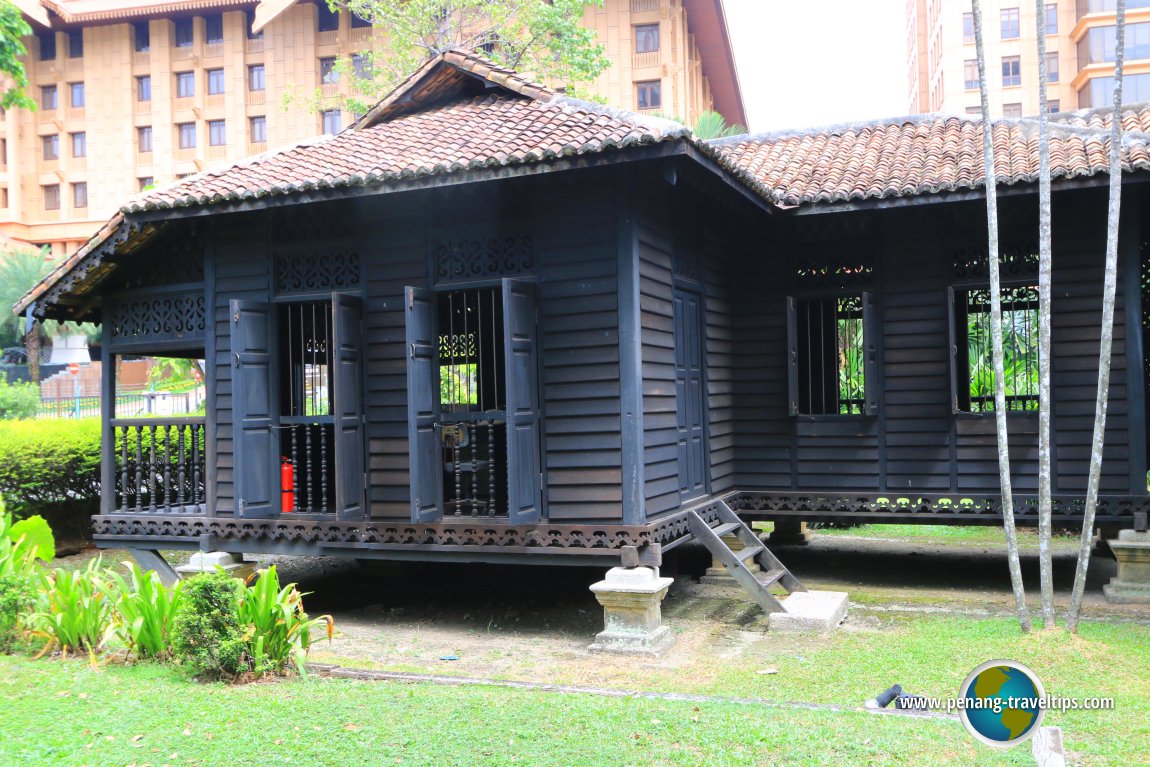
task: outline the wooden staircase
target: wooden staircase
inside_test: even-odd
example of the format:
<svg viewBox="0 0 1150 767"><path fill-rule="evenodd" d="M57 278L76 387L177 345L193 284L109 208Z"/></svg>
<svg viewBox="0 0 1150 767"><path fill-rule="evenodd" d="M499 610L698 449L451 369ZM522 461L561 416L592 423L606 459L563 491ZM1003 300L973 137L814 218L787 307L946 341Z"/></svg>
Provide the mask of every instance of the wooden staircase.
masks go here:
<svg viewBox="0 0 1150 767"><path fill-rule="evenodd" d="M725 502L718 501L719 524L713 528L694 510L687 511L687 516L692 536L706 547L743 589L749 593L766 613L786 612L786 606L769 591L770 587L777 583L789 593L806 592L806 588L778 559L766 546L749 526L741 520ZM722 538L734 535L745 546L736 552ZM761 569L761 574L757 575L748 567L748 562L755 562Z"/></svg>

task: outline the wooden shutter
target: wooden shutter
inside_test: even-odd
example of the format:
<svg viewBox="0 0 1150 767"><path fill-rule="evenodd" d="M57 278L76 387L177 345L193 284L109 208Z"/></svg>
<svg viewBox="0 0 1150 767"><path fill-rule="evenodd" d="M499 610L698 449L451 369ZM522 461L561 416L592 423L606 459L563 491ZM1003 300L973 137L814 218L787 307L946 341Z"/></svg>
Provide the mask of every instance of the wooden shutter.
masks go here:
<svg viewBox="0 0 1150 767"><path fill-rule="evenodd" d="M439 382L437 364L437 304L435 292L407 286L405 300L407 355L407 380L410 480L412 519L416 522L428 522L441 519L443 515L442 460L437 430L439 426Z"/></svg>
<svg viewBox="0 0 1150 767"><path fill-rule="evenodd" d="M232 386L234 452L234 481L237 516L247 518L271 517L279 513L281 501L280 494L279 452L277 423L279 411L275 371L276 353L274 338L274 307L267 303L238 300L231 300L230 305L231 318Z"/></svg>
<svg viewBox="0 0 1150 767"><path fill-rule="evenodd" d="M364 432L360 338L361 334L362 301L357 297L337 293L332 295L332 317L333 339L332 380L334 406L335 496L337 514L341 520L362 520L365 516Z"/></svg>
<svg viewBox="0 0 1150 767"><path fill-rule="evenodd" d="M799 378L798 355L797 302L793 296L788 296L786 300L787 320L787 364L788 386L788 415L799 415Z"/></svg>
<svg viewBox="0 0 1150 767"><path fill-rule="evenodd" d="M958 328L960 307L958 305L958 292L952 285L948 290L949 364L950 394L950 401L952 413L957 413L961 411L960 382L966 379L968 371L959 371L960 365L967 355L960 352L959 345L961 340Z"/></svg>
<svg viewBox="0 0 1150 767"><path fill-rule="evenodd" d="M540 520L542 501L540 447L540 425L537 387L536 310L534 286L523 280L503 279L502 286L504 313L504 349L507 392L506 409L507 438L508 496L509 517L512 523L528 523Z"/></svg>
<svg viewBox="0 0 1150 767"><path fill-rule="evenodd" d="M881 320L878 309L876 293L871 292L863 292L862 298L864 354L864 389L865 395L864 412L868 415L877 415L882 394L880 388L879 359L878 350L881 339Z"/></svg>

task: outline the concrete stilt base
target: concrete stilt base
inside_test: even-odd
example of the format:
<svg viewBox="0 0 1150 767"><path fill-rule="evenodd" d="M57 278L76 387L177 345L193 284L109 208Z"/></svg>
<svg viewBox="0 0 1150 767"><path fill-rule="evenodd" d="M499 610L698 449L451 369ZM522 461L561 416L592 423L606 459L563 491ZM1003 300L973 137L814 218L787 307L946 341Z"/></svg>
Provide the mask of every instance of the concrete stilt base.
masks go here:
<svg viewBox="0 0 1150 767"><path fill-rule="evenodd" d="M589 646L590 651L623 654L636 654L658 657L670 647L674 638L668 628L662 625L661 604L672 582L671 578L659 577L657 571L646 567L625 568L619 567L609 570L604 580L589 587L604 610L604 630L596 635L595 642Z"/></svg>
<svg viewBox="0 0 1150 767"><path fill-rule="evenodd" d="M246 579L256 571L256 564L252 562L245 562L242 555L215 551L217 552L195 552L186 564L175 569L183 579L197 574L216 572L218 568L237 578Z"/></svg>
<svg viewBox="0 0 1150 767"><path fill-rule="evenodd" d="M737 585L735 580L729 573L727 569L717 558L713 557L712 566L707 569L705 573L700 579L700 583L712 585ZM723 542L736 554L746 548L742 541L735 535L727 535L722 538ZM754 560L744 562L748 569L757 576L762 570Z"/></svg>
<svg viewBox="0 0 1150 767"><path fill-rule="evenodd" d="M1118 533L1118 538L1107 541L1117 561L1118 569L1116 576L1102 588L1108 601L1121 604L1150 604L1150 532L1137 532L1133 530L1123 530Z"/></svg>
<svg viewBox="0 0 1150 767"><path fill-rule="evenodd" d="M789 545L807 545L809 541L808 529L806 522L793 518L775 519L773 530L767 540L768 546Z"/></svg>
<svg viewBox="0 0 1150 767"><path fill-rule="evenodd" d="M844 592L817 591L794 592L782 600L786 611L769 614L769 631L776 633L829 633L840 624L846 615L848 604L848 595Z"/></svg>

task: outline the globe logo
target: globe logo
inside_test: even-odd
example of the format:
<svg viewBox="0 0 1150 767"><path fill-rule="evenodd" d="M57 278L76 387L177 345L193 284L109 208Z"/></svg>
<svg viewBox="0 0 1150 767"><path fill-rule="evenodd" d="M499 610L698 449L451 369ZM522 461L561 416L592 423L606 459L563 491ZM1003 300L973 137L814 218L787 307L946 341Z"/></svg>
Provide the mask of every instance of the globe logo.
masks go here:
<svg viewBox="0 0 1150 767"><path fill-rule="evenodd" d="M969 733L987 745L1004 748L1015 746L1025 741L1038 731L1045 712L1043 701L1045 696L1044 689L1033 671L1021 663L1008 660L992 660L979 666L968 675L959 692L960 716Z"/></svg>

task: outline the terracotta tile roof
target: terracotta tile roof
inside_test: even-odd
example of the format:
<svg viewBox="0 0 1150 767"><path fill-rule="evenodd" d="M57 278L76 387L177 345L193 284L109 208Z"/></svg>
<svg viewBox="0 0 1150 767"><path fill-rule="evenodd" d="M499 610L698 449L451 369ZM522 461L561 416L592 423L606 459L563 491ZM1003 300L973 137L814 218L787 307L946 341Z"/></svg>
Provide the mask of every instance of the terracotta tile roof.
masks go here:
<svg viewBox="0 0 1150 767"><path fill-rule="evenodd" d="M136 195L122 210L129 212L211 204L227 201L249 200L318 189L381 185L406 179L451 174L476 169L527 164L567 156L584 155L687 137L690 131L675 122L614 110L561 96L470 54L450 53L431 62L421 73L374 109L357 124L336 135L317 138L243 161L219 171L201 173L170 186ZM488 90L483 81L499 83L502 87Z"/></svg>
<svg viewBox="0 0 1150 767"><path fill-rule="evenodd" d="M51 17L44 14L43 10L49 11L66 24L85 24L130 18L160 16L206 10L225 10L256 5L258 0L17 0L17 6L41 23L51 23Z"/></svg>
<svg viewBox="0 0 1150 767"><path fill-rule="evenodd" d="M709 142L726 163L736 167L768 189L774 203L783 206L889 198L977 188L984 184L981 119L925 115L805 131L743 136ZM1054 179L1093 175L1107 171L1111 109L1059 114L1051 118L1051 166ZM1004 119L993 122L996 176L1000 185L1036 181L1038 170L1038 125L1035 119ZM1150 169L1150 105L1137 105L1123 111L1125 169Z"/></svg>

